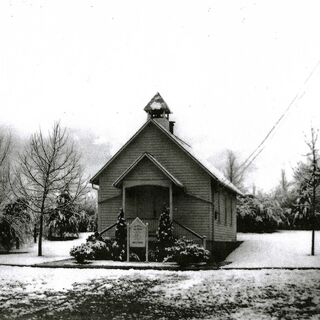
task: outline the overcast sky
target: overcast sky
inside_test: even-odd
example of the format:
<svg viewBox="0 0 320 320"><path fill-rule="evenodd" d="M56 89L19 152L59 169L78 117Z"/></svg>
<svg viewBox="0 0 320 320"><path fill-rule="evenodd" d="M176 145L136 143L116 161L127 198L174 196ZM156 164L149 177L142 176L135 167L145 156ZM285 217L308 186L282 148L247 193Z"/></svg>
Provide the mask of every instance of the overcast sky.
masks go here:
<svg viewBox="0 0 320 320"><path fill-rule="evenodd" d="M101 145L107 158L109 150L113 153L147 120L143 108L158 90L173 112L172 118L176 121L176 132L205 157L216 160L225 148L236 150L245 158L255 149L297 93L301 96L292 107L255 162L255 170L251 178L259 188L269 190L278 182L281 168L285 168L290 176L291 169L306 151L304 136L311 126L320 127L320 67L315 68L320 58L320 1L101 1L89 0L61 1L1 0L0 5L0 123L16 128L20 134L28 135L40 127L47 131L57 119L83 137L90 130L87 141ZM104 163L101 153L97 157L97 168ZM91 162L95 160L91 153Z"/></svg>

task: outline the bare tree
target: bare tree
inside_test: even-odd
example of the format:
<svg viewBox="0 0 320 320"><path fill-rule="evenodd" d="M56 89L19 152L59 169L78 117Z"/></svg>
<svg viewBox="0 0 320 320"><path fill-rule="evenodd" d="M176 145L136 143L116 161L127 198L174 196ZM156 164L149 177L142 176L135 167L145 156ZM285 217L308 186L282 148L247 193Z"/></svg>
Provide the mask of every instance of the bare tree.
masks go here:
<svg viewBox="0 0 320 320"><path fill-rule="evenodd" d="M306 140L306 143L310 151L307 155L311 162L311 175L309 183L309 190L311 198L310 208L312 227L312 236L311 251L311 255L314 255L315 235L315 226L316 218L315 220L316 194L316 189L320 184L320 175L319 158L317 146L318 134L314 128L311 128L311 136L309 140Z"/></svg>
<svg viewBox="0 0 320 320"><path fill-rule="evenodd" d="M240 188L243 188L243 184L245 179L246 170L241 170L240 164L239 161L237 154L233 151L231 150L227 150L226 153L225 162L223 166L223 172L226 177L231 182L236 186Z"/></svg>
<svg viewBox="0 0 320 320"><path fill-rule="evenodd" d="M0 203L2 203L6 197L6 195L7 197L9 169L10 171L9 164L9 158L11 150L12 141L10 133L5 133L1 131L0 132Z"/></svg>
<svg viewBox="0 0 320 320"><path fill-rule="evenodd" d="M72 202L76 202L86 193L87 185L83 177L83 172L80 161L80 155L67 133L66 129L61 128L60 123L55 123L48 137L45 138L41 130L33 135L30 140L23 153L19 155L19 165L15 173L15 181L11 184L13 192L17 197L26 199L27 203L29 207L39 219L39 228L38 255L42 256L42 246L43 224L44 215L50 210L54 204L58 195L66 190L70 192Z"/></svg>
<svg viewBox="0 0 320 320"><path fill-rule="evenodd" d="M281 174L279 183L276 187L272 193L273 197L278 200L282 203L288 200L289 195L290 187L292 184L287 180L286 173L285 169L281 169Z"/></svg>
<svg viewBox="0 0 320 320"><path fill-rule="evenodd" d="M286 177L286 173L284 168L283 170L282 168L281 173L280 187L283 194L286 195L288 191L289 185L289 183Z"/></svg>
<svg viewBox="0 0 320 320"><path fill-rule="evenodd" d="M311 134L309 138L305 137L305 142L308 147L309 151L306 155L307 159L307 163L300 162L294 174L296 189L298 196L296 202L296 213L297 217L304 216L308 226L312 230L311 247L311 255L314 255L315 237L315 230L317 222L316 210L319 209L319 195L317 196L318 187L320 186L320 177L319 150L317 149L318 133L314 128L311 128Z"/></svg>

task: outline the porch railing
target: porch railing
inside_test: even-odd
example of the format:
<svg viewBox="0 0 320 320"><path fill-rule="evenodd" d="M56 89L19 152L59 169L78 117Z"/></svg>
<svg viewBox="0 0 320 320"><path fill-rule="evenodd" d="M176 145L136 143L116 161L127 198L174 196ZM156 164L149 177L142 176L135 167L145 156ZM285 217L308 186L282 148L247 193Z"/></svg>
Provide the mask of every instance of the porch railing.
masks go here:
<svg viewBox="0 0 320 320"><path fill-rule="evenodd" d="M174 219L173 218L174 230L174 235L177 237L186 237L186 238L194 241L194 242L199 244L206 248L206 236L202 236L190 228L180 223ZM156 235L156 231L157 233L159 219L157 218L147 218L139 217L144 223L148 223L148 226L149 234L151 237ZM113 223L115 224L109 226L100 232L100 235L102 235L116 226L117 223ZM126 221L131 224L132 222L135 218L127 218Z"/></svg>
<svg viewBox="0 0 320 320"><path fill-rule="evenodd" d="M202 236L199 234L195 232L195 231L173 219L174 229L174 233L178 235L180 237L185 237L188 239L192 240L197 243L201 245L205 248L206 248L206 236Z"/></svg>
<svg viewBox="0 0 320 320"><path fill-rule="evenodd" d="M106 228L100 232L100 235L102 235L113 228L118 224L116 223L115 223L111 225Z"/></svg>

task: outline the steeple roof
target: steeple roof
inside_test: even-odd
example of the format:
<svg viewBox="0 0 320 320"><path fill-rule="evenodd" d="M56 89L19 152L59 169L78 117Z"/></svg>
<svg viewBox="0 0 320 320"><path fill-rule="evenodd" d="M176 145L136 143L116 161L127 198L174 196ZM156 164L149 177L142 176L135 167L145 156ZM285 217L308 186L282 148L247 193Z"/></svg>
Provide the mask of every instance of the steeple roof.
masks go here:
<svg viewBox="0 0 320 320"><path fill-rule="evenodd" d="M161 113L170 114L171 112L167 104L158 92L156 94L145 107L144 110L145 111L150 114L154 112L159 113Z"/></svg>

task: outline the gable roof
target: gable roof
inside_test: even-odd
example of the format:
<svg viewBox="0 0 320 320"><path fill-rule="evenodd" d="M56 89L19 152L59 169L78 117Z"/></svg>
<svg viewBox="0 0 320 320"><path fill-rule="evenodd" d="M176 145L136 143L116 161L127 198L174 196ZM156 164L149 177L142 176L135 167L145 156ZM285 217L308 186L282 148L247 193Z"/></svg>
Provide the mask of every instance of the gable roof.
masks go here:
<svg viewBox="0 0 320 320"><path fill-rule="evenodd" d="M145 153L140 156L122 173L116 180L113 184L113 186L118 187L125 178L142 160L146 158L150 160L156 167L176 185L182 188L183 184L160 163L156 158L149 153Z"/></svg>
<svg viewBox="0 0 320 320"><path fill-rule="evenodd" d="M99 175L105 170L130 143L151 123L161 130L165 134L178 146L192 159L214 179L228 189L238 194L242 195L242 192L234 185L216 168L209 162L205 159L201 159L197 156L195 154L191 147L186 143L163 127L162 125L150 118L115 154L90 180L90 183L97 184Z"/></svg>

